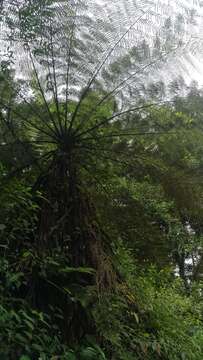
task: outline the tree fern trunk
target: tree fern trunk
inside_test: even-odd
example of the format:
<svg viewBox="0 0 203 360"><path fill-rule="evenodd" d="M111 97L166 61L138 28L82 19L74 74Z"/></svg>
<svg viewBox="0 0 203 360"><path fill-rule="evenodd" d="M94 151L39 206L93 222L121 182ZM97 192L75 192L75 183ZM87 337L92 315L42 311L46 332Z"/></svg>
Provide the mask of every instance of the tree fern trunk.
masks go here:
<svg viewBox="0 0 203 360"><path fill-rule="evenodd" d="M38 248L50 249L50 252L57 247L63 249L70 261L70 265L76 267L85 266L94 268L97 274L97 282L99 286L112 286L115 280L115 276L111 264L110 258L104 249L107 236L100 226L98 222L96 210L88 192L80 182L79 172L76 165L77 161L72 153L69 156L65 155L59 156L54 159L46 178L42 191L45 198L42 202L39 225Z"/></svg>

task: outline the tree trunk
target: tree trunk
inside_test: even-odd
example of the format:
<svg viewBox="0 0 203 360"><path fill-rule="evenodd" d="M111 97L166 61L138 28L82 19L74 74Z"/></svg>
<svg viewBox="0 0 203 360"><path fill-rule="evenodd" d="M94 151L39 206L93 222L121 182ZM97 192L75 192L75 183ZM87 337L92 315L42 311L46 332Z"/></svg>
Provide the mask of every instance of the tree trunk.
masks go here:
<svg viewBox="0 0 203 360"><path fill-rule="evenodd" d="M39 253L44 251L52 254L58 247L67 257L67 265L73 267L89 267L94 269L96 273L95 279L92 275L86 274L81 274L77 281L80 286L95 285L99 291L105 288L111 289L115 286L116 276L110 258L104 249L103 242L105 235L97 221L96 209L90 199L90 195L81 185L78 171L74 157L65 155L54 159L50 167L44 183L41 189L44 198L42 201L39 228L39 233L37 245ZM60 299L64 313L64 319L70 319L64 323L64 332L69 340L72 333L71 338L80 341L80 338L87 330L92 331L92 324L88 323L88 318L86 313L79 302L73 303L67 302L67 298L60 295ZM57 305L58 297L56 292L54 300L48 299L53 305ZM50 291L46 288L45 293L52 295L53 289ZM39 298L43 293L42 288L40 290Z"/></svg>

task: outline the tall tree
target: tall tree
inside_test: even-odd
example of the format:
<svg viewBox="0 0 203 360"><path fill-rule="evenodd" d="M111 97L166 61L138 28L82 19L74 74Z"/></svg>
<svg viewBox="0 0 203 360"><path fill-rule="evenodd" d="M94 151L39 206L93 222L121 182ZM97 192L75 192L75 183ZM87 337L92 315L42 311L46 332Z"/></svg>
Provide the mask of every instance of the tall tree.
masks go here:
<svg viewBox="0 0 203 360"><path fill-rule="evenodd" d="M91 188L93 178L98 179L104 163L95 168L96 160L107 158L109 166L116 160L110 157L112 146L119 143L122 136L138 135L136 128L123 128L122 121L124 115L150 108L153 104L139 104L136 93L138 85L143 83L150 70L155 69L184 44L176 43L171 33L171 21L164 22L166 27L159 26L165 34L168 29L171 36L160 37L159 51L153 52L153 38L157 39L157 31L153 31L151 41L146 41L145 36L140 42L140 36L148 30L152 31L151 19L156 22L160 15L153 15L154 3L152 7L148 2L123 2L119 7L117 1L112 2L111 7L105 2L101 5L92 3L89 7L82 1L59 2L48 0L41 1L6 1L4 11L6 22L4 22L6 38L3 43L9 44L9 56L5 55L8 67L12 67L12 60L15 64L16 76L21 81L16 81L16 86L12 86L11 97L16 99L15 104L4 98L0 99L2 124L9 130L9 137L5 144L9 149L15 140L24 147L30 145L31 159L15 169L14 174L22 175L26 168L31 173L34 166L38 166L40 171L33 187L42 193L36 233L34 241L38 254L44 252L53 255L58 247L65 254L68 265L74 269L82 272L81 267L93 268L96 273L96 282L98 289L105 288L112 289L118 277L110 258L110 242L107 235L100 226L94 204L91 200L91 194L87 189L87 185ZM72 311L67 332L71 330L75 338L80 337L83 330L79 323L80 305L72 303ZM84 270L80 280L80 285L93 284L91 273ZM43 291L35 281L36 302L43 306ZM116 20L121 14L125 14L123 24ZM111 14L116 8L115 21L111 23ZM84 325L86 317L81 315ZM130 104L128 94L132 94ZM106 12L108 17L101 17Z"/></svg>

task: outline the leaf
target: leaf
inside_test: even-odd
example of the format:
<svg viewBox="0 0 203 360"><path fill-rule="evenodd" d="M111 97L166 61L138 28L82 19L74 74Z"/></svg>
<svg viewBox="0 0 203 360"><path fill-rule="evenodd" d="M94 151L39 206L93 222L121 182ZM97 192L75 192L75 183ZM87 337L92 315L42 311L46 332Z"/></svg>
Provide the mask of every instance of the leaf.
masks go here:
<svg viewBox="0 0 203 360"><path fill-rule="evenodd" d="M21 344L26 344L27 342L27 338L23 336L20 334L16 334L15 337L20 343Z"/></svg>
<svg viewBox="0 0 203 360"><path fill-rule="evenodd" d="M34 257L33 253L30 251L25 251L24 253L23 251L22 258L33 257Z"/></svg>
<svg viewBox="0 0 203 360"><path fill-rule="evenodd" d="M27 320L24 320L24 322L28 327L29 328L33 331L34 329L33 323Z"/></svg>
<svg viewBox="0 0 203 360"><path fill-rule="evenodd" d="M37 344L34 344L32 345L33 349L34 349L40 352L43 350L41 345Z"/></svg>
<svg viewBox="0 0 203 360"><path fill-rule="evenodd" d="M4 224L0 224L0 231L4 231L6 227L6 225Z"/></svg>
<svg viewBox="0 0 203 360"><path fill-rule="evenodd" d="M97 351L99 355L99 359L104 360L106 360L105 354L104 353L98 345L94 345L94 347Z"/></svg>
<svg viewBox="0 0 203 360"><path fill-rule="evenodd" d="M182 354L181 352L181 360L186 360L187 359L186 354L184 351Z"/></svg>
<svg viewBox="0 0 203 360"><path fill-rule="evenodd" d="M131 314L135 319L138 324L139 322L139 318L137 314L138 313L132 312Z"/></svg>
<svg viewBox="0 0 203 360"><path fill-rule="evenodd" d="M63 288L63 289L65 293L70 294L68 295L72 296L72 294L70 290L66 287Z"/></svg>
<svg viewBox="0 0 203 360"><path fill-rule="evenodd" d="M66 355L66 359L69 360L77 360L77 358L73 351L69 351L69 352L64 355Z"/></svg>
<svg viewBox="0 0 203 360"><path fill-rule="evenodd" d="M24 311L22 311L22 315L30 322L34 324L35 322L35 320L31 317Z"/></svg>
<svg viewBox="0 0 203 360"><path fill-rule="evenodd" d="M141 349L145 355L146 353L147 355L148 349L148 344L144 342L142 342L140 343Z"/></svg>
<svg viewBox="0 0 203 360"><path fill-rule="evenodd" d="M21 356L19 360L30 360L32 359L28 356L26 355L22 355L24 356Z"/></svg>
<svg viewBox="0 0 203 360"><path fill-rule="evenodd" d="M98 354L97 353L95 349L91 347L86 347L88 348L83 349L80 353L81 360L91 360L95 359Z"/></svg>

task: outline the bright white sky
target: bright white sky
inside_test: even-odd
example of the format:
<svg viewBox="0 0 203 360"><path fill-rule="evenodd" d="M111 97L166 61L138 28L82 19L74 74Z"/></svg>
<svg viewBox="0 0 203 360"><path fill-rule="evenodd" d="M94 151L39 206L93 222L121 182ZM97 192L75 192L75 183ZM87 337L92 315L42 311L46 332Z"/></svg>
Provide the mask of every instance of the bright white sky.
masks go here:
<svg viewBox="0 0 203 360"><path fill-rule="evenodd" d="M118 18L116 23L120 23L121 17L123 25L126 26L133 22L138 15L137 8L144 9L150 9L149 21L149 25L147 29L144 29L145 36L149 37L154 35L154 31L158 30L163 23L165 18L169 17L174 18L176 14L181 13L185 16L185 10L189 10L193 9L197 12L196 25L193 26L189 25L185 25L186 33L185 41L187 42L190 38L188 49L186 56L180 54L180 60L177 65L176 62L172 66L172 73L175 77L180 70L186 82L190 82L192 79L198 81L200 85L203 85L203 1L195 0L120 0L96 0L100 7L102 4L102 12L98 15L104 18L110 14L114 22L116 13ZM135 29L133 36L138 37L142 34ZM91 1L95 6L95 0ZM154 12L154 17L150 15Z"/></svg>
<svg viewBox="0 0 203 360"><path fill-rule="evenodd" d="M173 18L176 14L181 13L185 14L185 9L195 9L198 15L197 19L197 25L193 26L186 26L186 39L184 40L190 39L190 45L189 47L191 51L187 53L187 58L183 54L179 54L179 61L178 63L171 61L171 71L173 76L176 77L182 70L182 74L186 82L190 82L192 80L197 80L203 86L203 1L195 0L87 0L91 11L92 8L92 15L99 19L107 19L115 24L118 32L122 33L124 29L134 22L139 16L141 12L137 9L146 10L145 20L148 22L143 23L143 30L141 25L135 26L128 41L134 43L142 37L152 38L159 30L166 18L170 16ZM166 74L168 63L164 70ZM115 38L111 40L114 44ZM147 12L150 12L149 17Z"/></svg>

